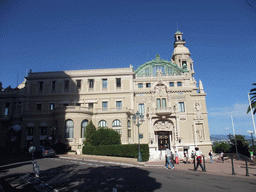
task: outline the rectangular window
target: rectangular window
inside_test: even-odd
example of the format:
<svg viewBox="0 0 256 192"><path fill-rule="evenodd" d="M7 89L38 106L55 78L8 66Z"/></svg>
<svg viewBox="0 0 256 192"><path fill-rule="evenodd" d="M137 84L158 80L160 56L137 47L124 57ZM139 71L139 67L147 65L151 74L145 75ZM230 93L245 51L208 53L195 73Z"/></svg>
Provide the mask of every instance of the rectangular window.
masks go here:
<svg viewBox="0 0 256 192"><path fill-rule="evenodd" d="M44 127L39 128L41 129L40 132L41 130L41 135L46 135L46 129L48 128Z"/></svg>
<svg viewBox="0 0 256 192"><path fill-rule="evenodd" d="M53 92L56 88L56 81L51 81L51 89Z"/></svg>
<svg viewBox="0 0 256 192"><path fill-rule="evenodd" d="M81 80L76 80L77 88L77 89L81 89Z"/></svg>
<svg viewBox="0 0 256 192"><path fill-rule="evenodd" d="M18 102L17 111L19 115L22 111L22 102Z"/></svg>
<svg viewBox="0 0 256 192"><path fill-rule="evenodd" d="M107 111L108 109L108 102L102 102L102 109L103 111Z"/></svg>
<svg viewBox="0 0 256 192"><path fill-rule="evenodd" d="M182 86L182 82L177 82L177 86Z"/></svg>
<svg viewBox="0 0 256 192"><path fill-rule="evenodd" d="M164 97L162 100L162 107L165 108L166 106L166 99Z"/></svg>
<svg viewBox="0 0 256 192"><path fill-rule="evenodd" d="M138 88L143 88L143 83L139 83L138 86Z"/></svg>
<svg viewBox="0 0 256 192"><path fill-rule="evenodd" d="M10 103L8 102L9 103L5 103L5 107L4 116L8 116L9 115L9 111Z"/></svg>
<svg viewBox="0 0 256 192"><path fill-rule="evenodd" d="M179 112L185 112L185 107L184 102L179 102L179 106L178 104L179 108Z"/></svg>
<svg viewBox="0 0 256 192"><path fill-rule="evenodd" d="M145 112L144 103L140 103L139 106L139 112L140 114L144 114Z"/></svg>
<svg viewBox="0 0 256 192"><path fill-rule="evenodd" d="M158 98L157 101L157 108L159 108L164 107L162 108L166 107L166 99L164 98L160 99L162 98Z"/></svg>
<svg viewBox="0 0 256 192"><path fill-rule="evenodd" d="M122 101L116 101L116 106L117 110L121 110L122 108Z"/></svg>
<svg viewBox="0 0 256 192"><path fill-rule="evenodd" d="M39 82L38 83L39 91L43 91L43 82L41 81Z"/></svg>
<svg viewBox="0 0 256 192"><path fill-rule="evenodd" d="M34 128L31 127L27 128L27 136L33 136L33 129Z"/></svg>
<svg viewBox="0 0 256 192"><path fill-rule="evenodd" d="M90 79L88 80L89 84L89 88L92 89L94 88L94 79Z"/></svg>
<svg viewBox="0 0 256 192"><path fill-rule="evenodd" d="M128 137L131 137L131 131L132 130L128 129Z"/></svg>
<svg viewBox="0 0 256 192"><path fill-rule="evenodd" d="M89 103L88 106L89 108L93 108L93 103Z"/></svg>
<svg viewBox="0 0 256 192"><path fill-rule="evenodd" d="M116 86L117 88L121 88L121 78L116 78Z"/></svg>
<svg viewBox="0 0 256 192"><path fill-rule="evenodd" d="M64 88L67 92L69 89L69 80L65 80L64 83Z"/></svg>
<svg viewBox="0 0 256 192"><path fill-rule="evenodd" d="M41 111L42 109L42 104L36 104L36 107L37 111Z"/></svg>
<svg viewBox="0 0 256 192"><path fill-rule="evenodd" d="M146 83L146 87L149 88L151 87L151 83Z"/></svg>
<svg viewBox="0 0 256 192"><path fill-rule="evenodd" d="M161 100L159 99L157 99L157 108L160 108L161 106Z"/></svg>
<svg viewBox="0 0 256 192"><path fill-rule="evenodd" d="M50 110L54 110L55 108L55 103L50 103Z"/></svg>
<svg viewBox="0 0 256 192"><path fill-rule="evenodd" d="M174 86L174 82L169 82L169 86L172 87Z"/></svg>
<svg viewBox="0 0 256 192"><path fill-rule="evenodd" d="M105 88L106 90L107 86L107 79L102 79L102 88L104 89Z"/></svg>

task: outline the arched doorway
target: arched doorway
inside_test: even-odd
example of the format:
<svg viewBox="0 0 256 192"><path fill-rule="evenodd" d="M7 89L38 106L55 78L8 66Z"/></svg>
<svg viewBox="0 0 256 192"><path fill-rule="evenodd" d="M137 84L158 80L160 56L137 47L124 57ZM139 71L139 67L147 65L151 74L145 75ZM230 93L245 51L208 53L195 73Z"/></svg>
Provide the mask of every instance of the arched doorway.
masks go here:
<svg viewBox="0 0 256 192"><path fill-rule="evenodd" d="M166 145L169 149L171 149L171 145L173 129L174 125L173 125L172 121L168 120L159 120L154 123L153 128L158 141L157 140L158 146L158 150L165 150Z"/></svg>

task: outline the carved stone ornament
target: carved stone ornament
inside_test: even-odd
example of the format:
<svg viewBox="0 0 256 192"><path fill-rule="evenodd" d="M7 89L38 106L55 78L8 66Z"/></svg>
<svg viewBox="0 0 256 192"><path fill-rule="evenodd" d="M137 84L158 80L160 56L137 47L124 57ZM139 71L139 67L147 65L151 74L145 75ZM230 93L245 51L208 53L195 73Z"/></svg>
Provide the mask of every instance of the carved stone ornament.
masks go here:
<svg viewBox="0 0 256 192"><path fill-rule="evenodd" d="M199 103L200 102L195 102L194 107L196 111L199 111L201 107Z"/></svg>
<svg viewBox="0 0 256 192"><path fill-rule="evenodd" d="M173 124L170 122L166 121L164 122L160 121L156 123L155 123L153 127L154 130L157 131L163 130L167 130L171 131L173 128Z"/></svg>
<svg viewBox="0 0 256 192"><path fill-rule="evenodd" d="M166 93L166 86L162 85L159 85L155 87L156 91L156 93L161 95L165 93Z"/></svg>
<svg viewBox="0 0 256 192"><path fill-rule="evenodd" d="M202 130L198 130L196 131L197 135L197 139L201 142L203 141L203 131Z"/></svg>

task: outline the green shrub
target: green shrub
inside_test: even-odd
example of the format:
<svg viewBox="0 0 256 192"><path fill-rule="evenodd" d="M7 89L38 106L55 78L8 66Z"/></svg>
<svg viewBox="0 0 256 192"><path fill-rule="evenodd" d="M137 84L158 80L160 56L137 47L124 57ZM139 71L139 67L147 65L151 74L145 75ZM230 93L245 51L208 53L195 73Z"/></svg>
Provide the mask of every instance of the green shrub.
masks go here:
<svg viewBox="0 0 256 192"><path fill-rule="evenodd" d="M223 142L219 143L216 143L214 147L213 145L213 152L217 153L221 153L222 150L224 153L229 153L230 151L230 145Z"/></svg>
<svg viewBox="0 0 256 192"><path fill-rule="evenodd" d="M96 128L92 122L91 120L88 125L86 127L85 134L84 132L84 137L86 138L84 142L84 145L91 145L91 139L92 135L96 132Z"/></svg>
<svg viewBox="0 0 256 192"><path fill-rule="evenodd" d="M112 156L121 157L138 158L138 144L130 144L126 145L107 145L89 146L84 146L82 151L84 155L85 154L95 155ZM149 149L148 144L141 144L140 146L142 158L142 161L148 161L149 157Z"/></svg>
<svg viewBox="0 0 256 192"><path fill-rule="evenodd" d="M91 136L91 144L92 146L107 145L116 145L121 144L120 135L120 134L116 132L116 131L112 129L100 128Z"/></svg>

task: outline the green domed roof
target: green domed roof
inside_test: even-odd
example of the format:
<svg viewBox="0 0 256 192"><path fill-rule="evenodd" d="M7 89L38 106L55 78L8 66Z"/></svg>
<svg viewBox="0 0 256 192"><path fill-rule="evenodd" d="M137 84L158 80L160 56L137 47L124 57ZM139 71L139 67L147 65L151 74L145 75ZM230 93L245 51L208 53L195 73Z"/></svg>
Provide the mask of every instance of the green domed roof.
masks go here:
<svg viewBox="0 0 256 192"><path fill-rule="evenodd" d="M178 29L177 32L174 34L182 34L182 31L181 33Z"/></svg>
<svg viewBox="0 0 256 192"><path fill-rule="evenodd" d="M151 61L145 63L140 66L135 70L135 74L139 77L148 76L156 76L157 74L157 70L161 70L163 76L170 75L168 76L179 75L183 73L188 71L186 70L188 69L183 69L178 66L170 61L165 60L161 60L160 56L157 54L155 59Z"/></svg>

